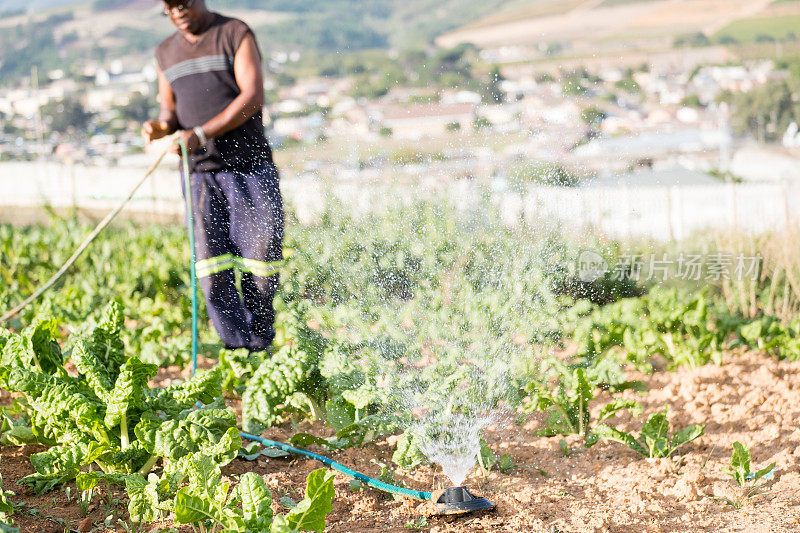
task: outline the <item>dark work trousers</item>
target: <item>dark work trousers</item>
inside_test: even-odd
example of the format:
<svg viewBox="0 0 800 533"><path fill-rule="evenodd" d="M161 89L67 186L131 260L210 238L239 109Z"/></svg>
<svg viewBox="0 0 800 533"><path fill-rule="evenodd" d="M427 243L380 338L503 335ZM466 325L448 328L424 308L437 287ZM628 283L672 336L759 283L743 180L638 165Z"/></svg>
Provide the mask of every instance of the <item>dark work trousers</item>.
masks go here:
<svg viewBox="0 0 800 533"><path fill-rule="evenodd" d="M195 236L196 268L211 321L227 348L247 348L254 352L269 348L275 333L273 301L278 282L277 265L282 258L283 212L278 173L273 163L267 163L247 173L234 171L192 172L190 177ZM234 268L241 271L241 295L236 289Z"/></svg>

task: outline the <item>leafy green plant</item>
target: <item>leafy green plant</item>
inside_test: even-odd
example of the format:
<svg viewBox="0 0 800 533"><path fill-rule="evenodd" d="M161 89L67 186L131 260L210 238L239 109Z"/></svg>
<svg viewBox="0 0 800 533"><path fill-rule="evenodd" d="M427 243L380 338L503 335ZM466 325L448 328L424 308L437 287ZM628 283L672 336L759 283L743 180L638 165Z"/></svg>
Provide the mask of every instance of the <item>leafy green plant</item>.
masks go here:
<svg viewBox="0 0 800 533"><path fill-rule="evenodd" d="M573 452L574 451L570 449L568 444L566 440L562 438L562 439L559 440L559 447L564 457L569 457Z"/></svg>
<svg viewBox="0 0 800 533"><path fill-rule="evenodd" d="M635 451L649 458L660 458L669 457L681 446L699 437L704 433L705 425L692 425L675 432L670 438L669 433L670 425L667 419L667 410L665 407L664 411L651 414L644 423L638 438L629 433L603 425L597 426L593 431L598 438L619 442L628 446Z"/></svg>
<svg viewBox="0 0 800 533"><path fill-rule="evenodd" d="M509 454L505 453L498 457L483 439L480 439L480 450L476 460L484 475L485 478L490 470L496 466L497 466L501 473L507 473L516 467L516 466Z"/></svg>
<svg viewBox="0 0 800 533"><path fill-rule="evenodd" d="M726 502L737 509L741 508L744 503L752 498L764 494L764 488L768 481L759 483L759 481L769 475L776 468L776 463L774 462L754 472L750 472L751 462L751 456L749 448L737 441L733 443L733 452L729 462L730 466L726 472L732 477L741 491L741 495L736 497L730 498L724 497L719 499Z"/></svg>
<svg viewBox="0 0 800 533"><path fill-rule="evenodd" d="M409 469L413 468L421 464L427 463L427 458L420 449L418 443L419 437L410 429L408 429L401 434L392 457L392 461L399 466Z"/></svg>
<svg viewBox="0 0 800 533"><path fill-rule="evenodd" d="M623 352L628 361L645 370L650 369L650 360L655 353L664 356L672 367L684 365L695 367L711 362L720 363L722 350L727 346L730 334L736 332L736 324L721 319L710 311L706 295L680 291L676 289L668 290L656 288L643 297L625 299L596 309L577 323L572 336L579 344L578 355L591 364L603 355L613 352Z"/></svg>
<svg viewBox="0 0 800 533"><path fill-rule="evenodd" d="M423 516L411 519L410 519L404 524L405 529L419 531L428 526L429 524L426 516Z"/></svg>
<svg viewBox="0 0 800 533"><path fill-rule="evenodd" d="M0 533L19 533L19 529L12 526L12 522L9 517L14 511L14 506L9 500L9 496L14 496L13 492L4 490L2 487L2 476L0 476Z"/></svg>
<svg viewBox="0 0 800 533"><path fill-rule="evenodd" d="M543 428L538 433L545 436L580 434L588 447L598 440L590 428L590 402L594 399L596 384L587 379L586 369L582 368L568 369L564 368L555 391L535 382L530 385L529 392L531 399L528 410L538 410L548 413ZM601 407L597 422L602 422L623 410L628 410L637 415L641 412L641 407L634 400L616 399Z"/></svg>
<svg viewBox="0 0 800 533"><path fill-rule="evenodd" d="M242 399L242 410L245 431L258 433L279 419L283 410L302 403L315 418L326 419L322 406L328 394L324 379L319 373L318 364L326 345L324 337L306 325L305 304L295 303L286 303L276 298L276 337L273 344L278 349L272 357L264 359L255 370L244 391Z"/></svg>
<svg viewBox="0 0 800 533"><path fill-rule="evenodd" d="M123 324L121 304L112 301L106 308L99 322L73 340L70 359L79 375L70 375L65 368L52 327L40 328L46 322L37 322L34 335L21 334L5 344L0 375L5 376L10 390L24 394L26 413L30 423L30 430L38 442L50 446L49 450L32 455L31 462L37 472L21 480L41 494L77 476L82 466L96 464L105 474L147 474L160 457L169 462L193 452L203 451L222 464L231 460L240 447L235 415L221 403L213 403L221 394L218 372L200 372L191 380L164 388L150 388L148 382L158 368L126 354L119 334ZM195 410L197 401L211 404Z"/></svg>
<svg viewBox="0 0 800 533"><path fill-rule="evenodd" d="M202 531L214 532L219 531L249 533L269 532L278 533L289 533L297 531L309 531L322 532L325 527L325 517L332 509L332 499L334 495L333 474L326 469L319 469L309 474L306 484L306 497L284 515L274 515L271 508L272 496L260 475L250 472L242 474L237 485L232 488L230 483L221 481L219 467L207 458L200 458L189 467L190 485L178 490L175 500L175 514L177 523L198 525Z"/></svg>

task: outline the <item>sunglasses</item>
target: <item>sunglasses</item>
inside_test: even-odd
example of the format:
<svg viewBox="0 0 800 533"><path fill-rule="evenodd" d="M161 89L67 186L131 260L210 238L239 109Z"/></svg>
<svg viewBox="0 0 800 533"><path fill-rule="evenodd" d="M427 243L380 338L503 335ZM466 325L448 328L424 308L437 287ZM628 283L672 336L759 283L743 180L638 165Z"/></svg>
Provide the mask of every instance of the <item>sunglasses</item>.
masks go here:
<svg viewBox="0 0 800 533"><path fill-rule="evenodd" d="M186 1L173 7L165 7L161 13L165 17L172 15L176 16L182 14L193 6L196 0L186 0Z"/></svg>

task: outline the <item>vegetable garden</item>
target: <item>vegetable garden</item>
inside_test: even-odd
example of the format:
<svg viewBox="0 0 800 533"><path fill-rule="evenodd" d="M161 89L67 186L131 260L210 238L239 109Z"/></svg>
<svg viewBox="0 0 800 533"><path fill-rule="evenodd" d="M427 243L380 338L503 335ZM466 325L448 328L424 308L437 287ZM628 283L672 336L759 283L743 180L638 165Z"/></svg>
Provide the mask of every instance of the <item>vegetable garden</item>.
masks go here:
<svg viewBox="0 0 800 533"><path fill-rule="evenodd" d="M56 287L0 329L1 453L3 531L44 531L589 531L670 530L768 527L786 531L800 527L800 285L800 260L786 249L791 236L704 239L690 244L704 250L749 245L763 254L754 280L648 281L609 272L592 281L581 281L573 269L580 247L592 246L611 263L624 254L621 243L579 242L547 227L503 228L489 206L467 212L427 203L357 219L331 207L315 225L302 226L289 219L285 247L294 251L283 263L276 307L276 337L270 355L224 350L205 319L200 329L200 370L192 376L188 252L184 228L121 223L106 230ZM54 218L48 225L31 227L0 226L0 310L10 309L52 275L89 231L74 219ZM495 502L497 511L453 520L432 516L429 502L390 497L308 460L242 440L239 429L319 453L386 483L426 491L446 488L465 475L471 490Z"/></svg>

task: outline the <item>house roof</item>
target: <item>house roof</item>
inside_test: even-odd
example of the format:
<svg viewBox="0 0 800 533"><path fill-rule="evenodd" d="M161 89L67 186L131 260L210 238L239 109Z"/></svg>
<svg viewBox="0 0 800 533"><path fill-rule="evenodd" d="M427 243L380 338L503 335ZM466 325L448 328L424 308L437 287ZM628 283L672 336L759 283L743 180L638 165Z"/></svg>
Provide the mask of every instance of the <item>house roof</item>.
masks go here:
<svg viewBox="0 0 800 533"><path fill-rule="evenodd" d="M387 106L380 110L384 120L427 118L446 117L460 115L470 115L474 113L475 105L471 103L459 103L445 104L436 103L432 104L415 104L407 106L392 105Z"/></svg>

